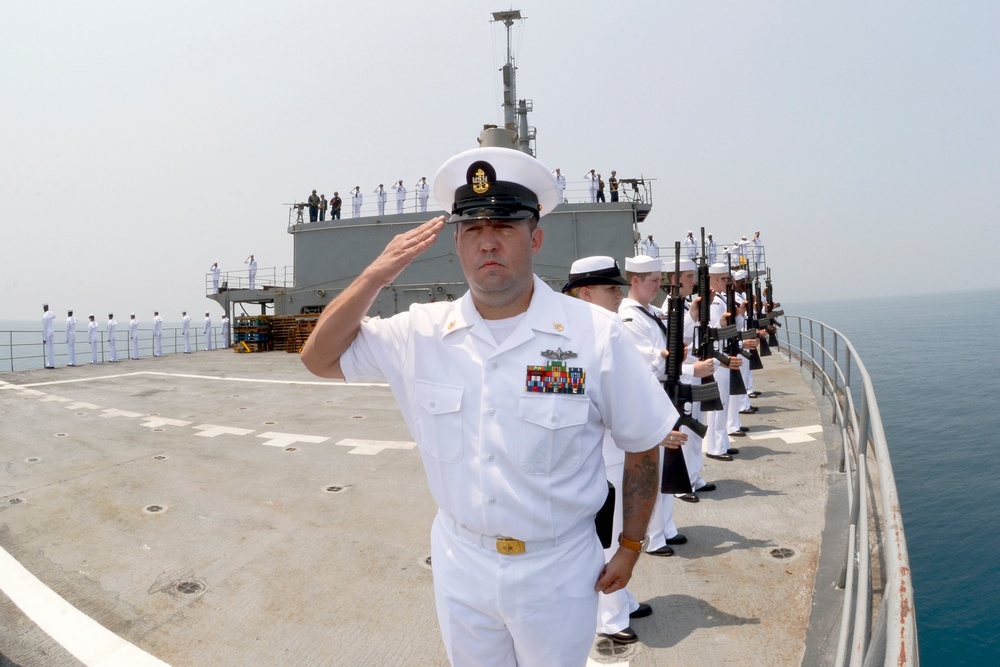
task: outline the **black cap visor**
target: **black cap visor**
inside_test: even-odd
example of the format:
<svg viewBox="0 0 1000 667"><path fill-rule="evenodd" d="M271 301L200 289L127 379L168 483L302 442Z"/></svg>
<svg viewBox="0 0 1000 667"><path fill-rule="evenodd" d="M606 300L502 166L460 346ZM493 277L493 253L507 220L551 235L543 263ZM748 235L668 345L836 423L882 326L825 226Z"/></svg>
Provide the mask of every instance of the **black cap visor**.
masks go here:
<svg viewBox="0 0 1000 667"><path fill-rule="evenodd" d="M539 207L537 198L532 191L516 183L498 182L491 184L485 194L477 194L470 185L464 185L457 190L455 202L448 223L476 220L500 220L519 221L539 217Z"/></svg>

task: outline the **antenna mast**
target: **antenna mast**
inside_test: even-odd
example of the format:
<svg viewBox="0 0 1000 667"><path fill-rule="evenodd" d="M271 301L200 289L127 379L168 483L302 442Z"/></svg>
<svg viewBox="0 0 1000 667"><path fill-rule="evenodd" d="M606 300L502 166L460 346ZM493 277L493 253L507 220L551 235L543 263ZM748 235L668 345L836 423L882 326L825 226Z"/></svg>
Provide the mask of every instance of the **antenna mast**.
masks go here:
<svg viewBox="0 0 1000 667"><path fill-rule="evenodd" d="M501 22L505 25L506 33L506 62L502 69L503 91L504 128L517 133L517 141L519 150L533 156L535 152L530 144L535 138L534 128L529 128L527 121L527 113L532 110L531 100L517 100L516 93L516 68L512 51L512 28L514 20L524 20L519 10L492 12L492 22Z"/></svg>

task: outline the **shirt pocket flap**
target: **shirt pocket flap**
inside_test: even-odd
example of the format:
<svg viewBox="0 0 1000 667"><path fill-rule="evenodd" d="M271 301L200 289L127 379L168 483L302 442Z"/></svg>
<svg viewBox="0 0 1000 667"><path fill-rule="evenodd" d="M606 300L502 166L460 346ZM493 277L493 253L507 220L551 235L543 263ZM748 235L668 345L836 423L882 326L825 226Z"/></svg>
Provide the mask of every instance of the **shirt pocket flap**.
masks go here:
<svg viewBox="0 0 1000 667"><path fill-rule="evenodd" d="M578 426L586 424L588 418L590 403L586 398L566 398L522 396L518 407L520 419L546 429L555 430L573 426Z"/></svg>
<svg viewBox="0 0 1000 667"><path fill-rule="evenodd" d="M430 415L446 414L459 411L461 407L461 400L464 391L463 387L432 383L418 380L415 384L415 399L418 405Z"/></svg>

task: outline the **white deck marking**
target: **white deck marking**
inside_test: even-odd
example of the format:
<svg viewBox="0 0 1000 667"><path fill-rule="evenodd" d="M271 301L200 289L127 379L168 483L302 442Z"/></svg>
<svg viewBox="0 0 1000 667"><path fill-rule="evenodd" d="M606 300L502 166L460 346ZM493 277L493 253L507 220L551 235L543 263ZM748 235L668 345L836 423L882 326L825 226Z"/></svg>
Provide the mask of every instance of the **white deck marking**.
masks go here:
<svg viewBox="0 0 1000 667"><path fill-rule="evenodd" d="M103 409L100 417L108 419L116 417L135 418L139 418L145 416L144 413L140 413L112 408Z"/></svg>
<svg viewBox="0 0 1000 667"><path fill-rule="evenodd" d="M255 429L247 429L209 424L201 424L192 428L202 432L194 434L198 436L210 438L225 434L242 436L252 433Z"/></svg>
<svg viewBox="0 0 1000 667"><path fill-rule="evenodd" d="M386 449L394 449L407 450L412 449L417 446L414 442L400 441L388 441L357 439L343 439L333 443L340 446L351 447L349 454L374 455Z"/></svg>
<svg viewBox="0 0 1000 667"><path fill-rule="evenodd" d="M23 612L36 625L64 648L88 667L169 667L169 665L116 635L71 605L35 577L7 552L0 547L0 588Z"/></svg>
<svg viewBox="0 0 1000 667"><path fill-rule="evenodd" d="M38 400L41 402L57 402L68 403L72 401L72 399L64 397L53 395L44 395Z"/></svg>
<svg viewBox="0 0 1000 667"><path fill-rule="evenodd" d="M190 425L193 422L161 417L151 417L140 423L142 427L157 428L164 426L173 426L182 427Z"/></svg>
<svg viewBox="0 0 1000 667"><path fill-rule="evenodd" d="M807 442L817 440L809 434L816 433L821 433L824 428L820 425L813 425L783 429L779 429L768 431L747 433L748 437L755 440L774 438L780 438L786 443L790 444Z"/></svg>
<svg viewBox="0 0 1000 667"><path fill-rule="evenodd" d="M286 433L267 432L256 435L257 438L264 438L269 441L260 444L268 446L283 448L299 442L308 443L322 443L330 438L326 436L316 436Z"/></svg>
<svg viewBox="0 0 1000 667"><path fill-rule="evenodd" d="M100 406L95 404L84 402L79 401L75 401L68 404L64 406L66 409L73 410L83 409L96 410L100 408Z"/></svg>

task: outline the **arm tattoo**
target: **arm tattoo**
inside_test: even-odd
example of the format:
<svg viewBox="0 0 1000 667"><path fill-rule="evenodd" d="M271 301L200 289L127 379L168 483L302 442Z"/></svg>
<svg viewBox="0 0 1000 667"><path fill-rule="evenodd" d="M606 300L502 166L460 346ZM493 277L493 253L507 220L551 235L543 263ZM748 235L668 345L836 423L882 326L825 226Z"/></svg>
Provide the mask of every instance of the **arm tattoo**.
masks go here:
<svg viewBox="0 0 1000 667"><path fill-rule="evenodd" d="M636 465L626 467L623 480L623 491L628 493L630 500L648 499L656 496L658 492L657 484L658 470L658 448L646 451Z"/></svg>

